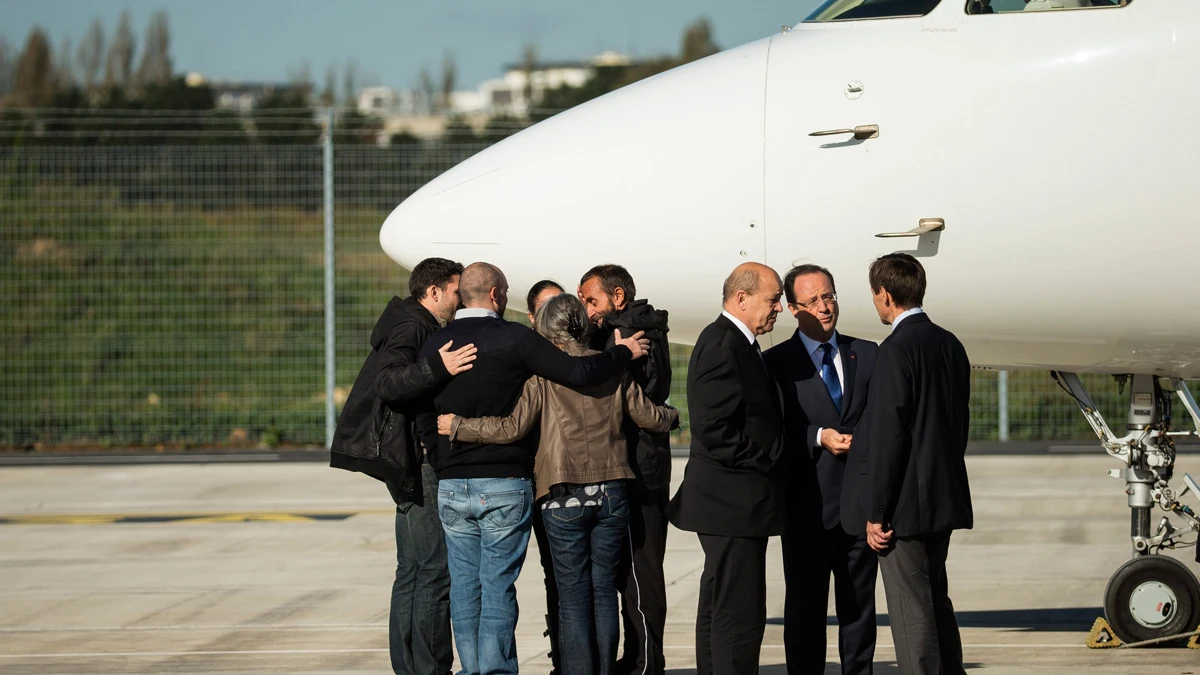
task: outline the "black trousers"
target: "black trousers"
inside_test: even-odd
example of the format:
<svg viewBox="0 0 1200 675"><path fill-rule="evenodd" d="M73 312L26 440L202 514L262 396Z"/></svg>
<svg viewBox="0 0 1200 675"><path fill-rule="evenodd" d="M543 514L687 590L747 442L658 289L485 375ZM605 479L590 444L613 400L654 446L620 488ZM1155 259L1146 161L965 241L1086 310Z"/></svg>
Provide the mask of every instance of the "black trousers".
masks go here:
<svg viewBox="0 0 1200 675"><path fill-rule="evenodd" d="M443 530L438 514L438 484L434 471L428 462L422 462L418 495L405 494L397 483L386 483L396 505L395 528L397 551L397 566L392 589L389 620L389 650L393 672L399 675L449 675L453 664L450 613L450 578Z"/></svg>
<svg viewBox="0 0 1200 675"><path fill-rule="evenodd" d="M871 675L877 632L875 594L878 558L868 545L865 535L855 537L848 534L839 526L820 532L789 532L782 540L786 587L784 637L788 675L821 675L825 672L827 607L831 573L834 581L835 603L839 629L839 652L843 675Z"/></svg>
<svg viewBox="0 0 1200 675"><path fill-rule="evenodd" d="M541 509L535 503L531 517L533 530L538 549L539 561L544 573L544 579L546 594L546 608L547 636L550 642L550 655L552 662L552 666L555 671L559 670L561 655L558 640L558 591L550 549L550 545L546 535Z"/></svg>
<svg viewBox="0 0 1200 675"><path fill-rule="evenodd" d="M766 558L767 538L741 538L699 534L699 540L706 556L700 585L696 625L696 647L697 675L753 675L758 673L761 647L764 635L766 616Z"/></svg>
<svg viewBox="0 0 1200 675"><path fill-rule="evenodd" d="M893 548L879 556L900 675L965 675L961 639L952 603L948 595L948 580L945 567L951 533L945 532L897 539Z"/></svg>
<svg viewBox="0 0 1200 675"><path fill-rule="evenodd" d="M618 662L616 672L631 675L663 675L665 668L663 644L667 607L664 568L665 549L668 529L666 510L669 500L669 487L651 491L634 481L627 482L630 511L629 536L624 549L616 585L620 593L624 641L623 655Z"/></svg>

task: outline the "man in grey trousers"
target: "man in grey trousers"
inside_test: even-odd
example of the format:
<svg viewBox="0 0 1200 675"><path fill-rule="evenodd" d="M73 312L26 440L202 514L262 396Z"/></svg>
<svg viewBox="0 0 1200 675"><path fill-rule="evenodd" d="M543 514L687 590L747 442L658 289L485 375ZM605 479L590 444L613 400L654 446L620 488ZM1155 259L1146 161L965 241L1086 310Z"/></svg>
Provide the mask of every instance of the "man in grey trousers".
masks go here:
<svg viewBox="0 0 1200 675"><path fill-rule="evenodd" d="M865 529L868 543L879 555L898 667L903 675L958 675L964 673L961 639L948 589L946 563L952 530L972 528L973 512L964 457L969 428L970 363L961 342L951 333L935 324L922 308L926 279L922 265L910 255L898 253L884 256L871 265L869 279L880 320L893 328L891 335L879 346L865 414L852 441L843 492L842 521L847 533L861 535Z"/></svg>

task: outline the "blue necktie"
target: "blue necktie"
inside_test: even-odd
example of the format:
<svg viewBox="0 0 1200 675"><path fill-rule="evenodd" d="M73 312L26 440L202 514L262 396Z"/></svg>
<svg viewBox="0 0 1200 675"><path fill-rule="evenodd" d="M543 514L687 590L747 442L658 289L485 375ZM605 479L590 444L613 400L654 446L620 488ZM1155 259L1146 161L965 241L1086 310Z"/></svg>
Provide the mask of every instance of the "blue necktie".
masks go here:
<svg viewBox="0 0 1200 675"><path fill-rule="evenodd" d="M842 401L842 391L835 365L833 361L832 352L833 346L827 343L822 343L819 348L823 351L821 375L835 405L840 412Z"/></svg>

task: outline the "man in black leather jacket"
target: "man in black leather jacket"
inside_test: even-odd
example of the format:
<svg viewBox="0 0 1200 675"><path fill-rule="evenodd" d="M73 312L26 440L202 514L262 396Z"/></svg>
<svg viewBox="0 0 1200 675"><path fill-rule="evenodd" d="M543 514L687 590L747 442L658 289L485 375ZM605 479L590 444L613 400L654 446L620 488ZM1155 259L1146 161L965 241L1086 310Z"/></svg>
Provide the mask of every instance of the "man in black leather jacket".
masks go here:
<svg viewBox="0 0 1200 675"><path fill-rule="evenodd" d="M625 549L617 583L622 599L622 617L625 647L616 672L657 675L664 672L663 639L667 608L663 566L668 522L665 511L670 499L671 460L669 434L644 432L627 419L626 437L630 443L630 465L636 477L626 485L630 508L629 540ZM655 405L663 405L670 394L672 372L668 340L668 312L655 308L643 299L635 299L636 287L630 274L622 265L598 265L583 275L578 290L594 329L589 340L593 349L602 350L613 346L613 331L619 329L624 336L641 330L650 341L650 348L646 358L630 363L628 371Z"/></svg>
<svg viewBox="0 0 1200 675"><path fill-rule="evenodd" d="M370 338L372 350L364 362L339 419L331 449L331 466L369 475L385 482L396 504L397 571L393 585L389 629L391 661L394 673L421 675L449 675L453 660L449 612L449 579L445 545L437 512L437 483L414 430L415 414L430 404L426 397L440 384L471 367L475 351L473 345L443 345L433 358L418 359L418 353L429 337L451 319L459 305L458 286L462 264L439 258L429 258L415 266L409 280L410 298L393 297L381 315Z"/></svg>

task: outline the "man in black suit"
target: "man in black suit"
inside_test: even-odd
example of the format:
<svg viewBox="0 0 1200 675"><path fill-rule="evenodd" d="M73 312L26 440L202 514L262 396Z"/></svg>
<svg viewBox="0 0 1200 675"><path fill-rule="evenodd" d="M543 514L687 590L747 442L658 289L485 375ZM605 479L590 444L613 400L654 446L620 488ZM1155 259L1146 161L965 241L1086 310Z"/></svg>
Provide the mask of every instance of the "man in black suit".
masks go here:
<svg viewBox="0 0 1200 675"><path fill-rule="evenodd" d="M857 537L865 529L869 545L879 554L898 666L901 674L964 674L961 640L948 589L946 561L952 530L972 528L973 514L964 457L969 427L970 366L964 347L954 335L933 323L921 308L926 286L925 270L913 256L897 253L881 257L871 265L869 277L876 308L883 323L892 327L892 333L880 346L864 419L865 432L855 436L849 453L855 469L848 472L843 498L843 527Z"/></svg>
<svg viewBox="0 0 1200 675"><path fill-rule="evenodd" d="M683 482L668 508L668 517L677 528L697 533L705 555L698 602L696 629L697 675L724 675L757 673L766 617L766 552L768 537L783 534L786 517L782 481L786 478L784 435L779 394L766 369L755 337L773 329L782 294L781 281L772 268L756 263L746 263L736 268L723 285L724 312L700 333L692 353L686 382L692 440Z"/></svg>
<svg viewBox="0 0 1200 675"><path fill-rule="evenodd" d="M839 311L834 280L828 269L815 265L801 265L790 270L783 281L789 309L799 324L794 336L763 354L769 370L782 391L790 470L787 531L782 540L786 586L784 638L789 675L825 673L826 613L831 572L834 578L836 610L839 626L839 649L843 675L871 675L876 638L875 584L879 559L867 544L865 533L850 536L841 526L840 501L850 442L866 404L877 349L875 343L836 332Z"/></svg>

